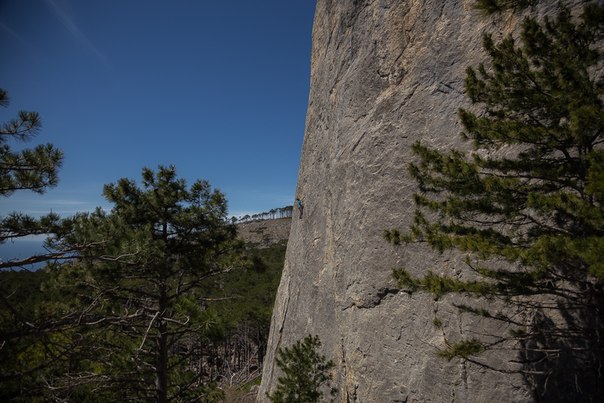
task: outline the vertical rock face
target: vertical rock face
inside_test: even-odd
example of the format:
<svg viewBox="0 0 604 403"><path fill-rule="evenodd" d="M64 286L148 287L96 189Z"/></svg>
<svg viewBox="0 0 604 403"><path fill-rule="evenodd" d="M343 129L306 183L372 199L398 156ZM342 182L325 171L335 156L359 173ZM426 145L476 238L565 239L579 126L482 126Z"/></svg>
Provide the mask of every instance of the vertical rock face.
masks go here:
<svg viewBox="0 0 604 403"><path fill-rule="evenodd" d="M532 401L530 389L521 375L496 373L470 363L450 362L436 356L436 350L473 332L488 332L486 324L459 315L451 305L455 295L436 301L429 295L398 293L390 269L401 265L418 274L428 269L453 275L455 256L435 256L433 252L416 247L395 248L382 239L384 228L406 228L412 220L414 183L407 174L411 145L418 140L440 148L461 147L456 110L468 104L462 90L466 67L483 60L482 33L493 32L495 37L515 31L521 18L514 16L485 17L472 8L472 0L317 0L313 37L311 88L297 192L305 206L303 218L293 217L285 265L274 312L259 401L266 400L265 393L273 389L280 373L273 360L279 348L290 345L309 334L320 335L324 354L336 363L334 378L341 402L439 402ZM489 363L512 369L509 355L489 355ZM552 13L557 2L545 2L535 13ZM442 322L442 329L433 325L435 316Z"/></svg>

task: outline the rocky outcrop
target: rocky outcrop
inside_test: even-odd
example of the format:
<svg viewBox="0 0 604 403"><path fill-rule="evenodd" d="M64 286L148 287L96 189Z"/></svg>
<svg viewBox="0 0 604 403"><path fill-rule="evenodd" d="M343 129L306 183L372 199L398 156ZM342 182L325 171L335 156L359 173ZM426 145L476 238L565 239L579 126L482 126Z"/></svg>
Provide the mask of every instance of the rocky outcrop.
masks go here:
<svg viewBox="0 0 604 403"><path fill-rule="evenodd" d="M279 219L261 220L242 223L237 224L237 228L238 238L247 243L260 248L268 247L276 243L287 242L289 235L289 231L291 227L291 218L281 218Z"/></svg>
<svg viewBox="0 0 604 403"><path fill-rule="evenodd" d="M457 108L468 105L462 85L466 67L483 59L481 35L488 31L500 36L517 29L519 16L485 17L472 8L472 0L317 0L313 37L311 87L297 191L305 203L304 218L293 217L285 265L274 312L259 401L275 386L279 374L273 360L277 350L309 334L319 334L324 346L323 354L337 362L334 377L339 390L338 399L344 402L439 402L532 401L530 389L520 374L492 372L469 362L447 361L436 356L436 350L473 332L488 333L487 324L459 314L451 304L453 296L437 301L428 294L407 295L398 291L390 273L393 267L403 266L419 274L428 269L453 275L455 256L438 256L419 247L394 248L382 239L385 228L406 228L412 220L414 183L407 174L411 145L418 140L443 149L460 146ZM515 369L508 352L500 355L494 351L487 359L500 368ZM547 2L533 13L551 13L557 2ZM443 326L433 325L436 317ZM468 274L455 272L462 278Z"/></svg>

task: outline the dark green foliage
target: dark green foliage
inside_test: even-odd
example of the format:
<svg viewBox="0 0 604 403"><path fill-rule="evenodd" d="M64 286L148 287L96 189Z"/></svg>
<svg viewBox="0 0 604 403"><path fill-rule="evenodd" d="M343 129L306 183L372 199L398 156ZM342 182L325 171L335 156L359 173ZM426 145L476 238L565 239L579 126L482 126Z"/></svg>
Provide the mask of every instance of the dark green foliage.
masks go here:
<svg viewBox="0 0 604 403"><path fill-rule="evenodd" d="M48 328L50 321L41 314L36 307L44 301L38 292L41 283L46 277L44 272L37 273L0 271L0 400L4 401L17 398L26 399L24 395L25 388L33 388L35 372L39 373L45 370L62 351L53 345L54 341L45 335L41 328ZM36 146L32 149L13 150L11 142L26 142L32 139L41 129L41 119L36 112L20 111L17 117L0 125L0 197L7 197L19 190L26 190L41 193L58 183L58 172L64 155L50 144ZM60 227L59 217L53 213L38 219L18 213L13 213L8 216L0 218L0 244L9 239L49 233ZM0 262L0 269L10 269L27 264L45 261L64 256L63 252L30 257L19 261ZM7 107L9 103L8 93L0 88L0 106Z"/></svg>
<svg viewBox="0 0 604 403"><path fill-rule="evenodd" d="M276 389L271 395L266 394L273 403L304 403L319 402L323 397L323 387L329 388L333 376L328 372L334 368L335 364L317 351L322 345L318 336L309 335L302 340L297 342L290 347L280 348L276 360L277 365L283 373L283 376L279 377ZM337 389L330 388L330 396L336 395Z"/></svg>
<svg viewBox="0 0 604 403"><path fill-rule="evenodd" d="M139 316L136 312L153 307L149 295L137 297L136 293L150 293L152 287L132 288L144 284L143 279L123 278L136 268L122 268L113 278L102 273L109 268L99 266L102 260L109 261L110 254L103 258L88 256L85 262L45 268L34 272L0 272L0 285L9 305L0 304L0 335L4 348L0 349L0 400L48 401L59 398L77 401L138 401L154 399L156 375L151 368L156 347L153 327L149 328L149 319ZM267 341L272 309L284 261L285 247L283 243L262 249L247 248L244 258L225 257L223 262L233 262L232 269L201 280L195 297L181 298L175 303L173 320L189 316L189 328L172 323L172 328L182 333L172 335L173 346L169 351L171 367L168 373L169 390L181 389L169 397L176 400L203 396L203 401L222 401L222 393L213 382L220 381L229 399L238 384L258 380ZM142 339L148 330L146 341L142 344Z"/></svg>
<svg viewBox="0 0 604 403"><path fill-rule="evenodd" d="M41 120L37 112L20 111L17 117L4 123L0 124L0 197L7 197L19 190L27 190L42 194L49 188L56 186L58 179L58 171L61 166L63 158L62 152L49 144L14 151L10 144L12 142L27 142L37 135L41 127ZM40 218L36 218L19 213L13 213L6 217L0 217L0 244L9 239L54 232L59 226L59 217L54 213ZM35 256L21 261L0 262L0 269L9 268L51 259L57 256ZM9 98L6 90L0 89L0 106L5 107L9 106Z"/></svg>
<svg viewBox="0 0 604 403"><path fill-rule="evenodd" d="M424 240L439 251L454 248L477 254L483 259L499 257L534 269L536 283L547 279L539 274L553 267L564 268L566 273L589 274L604 280L604 271L600 253L603 247L602 232L604 216L601 205L604 152L597 146L602 142L602 85L588 71L602 58L593 45L600 37L603 9L589 7L581 24L575 25L565 9L555 21L547 21L542 25L531 19L525 21L522 36L525 46L517 49L511 37L496 46L489 36L485 37L485 47L491 58L491 71L482 65L476 70L469 68L466 83L467 92L473 102L484 106L484 113L480 115L461 109L460 117L466 130L464 136L474 141L476 149L492 151L490 155L480 152L467 157L461 152L442 153L417 143L414 149L421 163L410 165L410 171L422 191L414 196L418 209L411 236ZM424 211L433 211L444 218L435 221L427 219ZM517 146L504 155L496 152L509 145Z"/></svg>
<svg viewBox="0 0 604 403"><path fill-rule="evenodd" d="M10 140L27 141L36 135L41 127L41 120L37 112L20 111L17 118L12 119L0 125L0 196L8 196L17 190L29 190L40 193L57 184L58 178L57 174L62 162L63 154L50 144L36 146L35 148L18 151L13 151L8 144ZM9 103L8 93L0 88L0 106L6 107Z"/></svg>
<svg viewBox="0 0 604 403"><path fill-rule="evenodd" d="M221 329L221 337L212 339L206 349L208 356L206 371L216 373L227 379L236 383L245 383L259 377L266 351L273 306L283 267L286 247L285 243L279 243L266 248L256 249L247 246L245 254L249 264L241 270L233 270L208 280L204 286L208 291L208 300L212 302L207 308L220 319Z"/></svg>
<svg viewBox="0 0 604 403"><path fill-rule="evenodd" d="M30 362L24 363L22 354L31 345L36 343L36 336L29 334L26 323L31 323L36 316L36 306L44 301L39 292L40 285L48 278L43 272L31 272L25 271L0 271L0 401L8 401L21 395L21 389L32 384L30 374L23 374L24 369L30 368ZM31 358L36 361L36 356Z"/></svg>
<svg viewBox="0 0 604 403"><path fill-rule="evenodd" d="M421 290L429 291L438 298L448 293L458 293L477 294L483 296L493 295L498 291L497 286L488 282L470 281L462 281L446 276L440 276L430 271L422 278L415 278L403 269L397 269L393 271L393 275L398 282L399 286L403 288L406 292L412 293Z"/></svg>
<svg viewBox="0 0 604 403"><path fill-rule="evenodd" d="M226 298L215 303L212 308L218 312L220 316L224 318L228 326L236 326L242 323L249 322L255 326L261 326L268 331L272 314L272 309L280 279L285 255L286 245L282 243L272 245L268 248L247 250L246 255L251 263L243 270L234 270L212 280L214 286L210 290L209 297L218 299Z"/></svg>
<svg viewBox="0 0 604 403"><path fill-rule="evenodd" d="M603 361L603 346L599 336L604 327L601 305L604 300L604 141L604 83L597 72L603 61L602 50L604 7L590 4L575 22L568 9L561 9L557 17L542 22L529 18L524 21L519 44L511 36L496 44L488 34L484 39L484 47L489 57L489 64L467 69L466 90L475 108L458 112L464 128L463 137L474 144L471 154L458 151L442 152L417 143L413 149L419 161L410 165L410 172L421 191L414 195L417 211L409 233L403 234L388 230L384 238L393 243L422 241L438 252L455 249L468 255L466 262L476 275L476 280L468 281L429 273L417 279L403 268L393 271L400 286L409 291L427 290L440 297L448 293L462 293L491 298L496 297L534 313L528 330L516 329L509 335L499 335L502 339L514 338L529 351L524 357L527 371L542 374L537 384L551 383L549 393L556 393L554 383L562 379L561 368L566 365L576 374L576 386L563 386L573 398L590 400L600 392L603 379L597 369ZM448 358L478 354L489 345L471 339L452 346L441 354ZM466 306L461 311L496 320L508 320L505 316ZM509 5L513 2L485 1L481 5ZM543 302L541 297L555 299L555 308ZM537 393L547 393L537 385Z"/></svg>
<svg viewBox="0 0 604 403"><path fill-rule="evenodd" d="M540 0L477 0L475 4L476 8L481 10L488 14L497 13L502 12L508 10L513 10L518 11L533 5L537 4Z"/></svg>
<svg viewBox="0 0 604 403"><path fill-rule="evenodd" d="M0 220L0 242L3 242L9 239L19 238L31 235L42 235L57 232L60 227L60 218L57 214L51 213L37 219L21 213L12 213Z"/></svg>
<svg viewBox="0 0 604 403"><path fill-rule="evenodd" d="M59 399L76 394L84 396L96 389L96 397L106 392L108 397L121 395L130 399L166 401L199 398L207 393L207 385L193 369L188 358L196 352L206 339L212 338L221 324L217 316L205 308L207 294L203 281L245 264L233 252L236 247L234 227L226 222L226 198L205 181L198 181L189 187L184 180L177 177L174 167L159 167L157 173L147 168L142 171L142 188L127 178L105 187L104 196L115 205L109 214L101 210L73 218L69 226L71 231L55 238L50 244L55 248L77 250L79 257L77 261L59 266L53 271L53 282L47 286L62 293L60 311L78 312L80 316L73 332L63 330L59 335L77 358L76 363L59 370L45 380Z"/></svg>
<svg viewBox="0 0 604 403"><path fill-rule="evenodd" d="M477 339L472 339L468 340L465 340L452 345L449 345L447 349L439 351L438 355L450 361L451 359L460 357L463 358L467 358L474 355L477 355L485 351L485 347L482 342Z"/></svg>

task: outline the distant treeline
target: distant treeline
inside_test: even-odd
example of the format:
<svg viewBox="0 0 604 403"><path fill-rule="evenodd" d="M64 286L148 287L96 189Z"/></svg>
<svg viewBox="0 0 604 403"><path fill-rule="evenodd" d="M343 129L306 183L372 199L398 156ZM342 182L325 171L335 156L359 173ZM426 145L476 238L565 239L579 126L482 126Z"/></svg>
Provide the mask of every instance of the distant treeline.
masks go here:
<svg viewBox="0 0 604 403"><path fill-rule="evenodd" d="M230 220L234 223L241 223L253 221L257 221L274 219L285 218L292 218L293 206L289 205L284 207L272 209L269 211L251 215L246 215L238 218L234 216Z"/></svg>

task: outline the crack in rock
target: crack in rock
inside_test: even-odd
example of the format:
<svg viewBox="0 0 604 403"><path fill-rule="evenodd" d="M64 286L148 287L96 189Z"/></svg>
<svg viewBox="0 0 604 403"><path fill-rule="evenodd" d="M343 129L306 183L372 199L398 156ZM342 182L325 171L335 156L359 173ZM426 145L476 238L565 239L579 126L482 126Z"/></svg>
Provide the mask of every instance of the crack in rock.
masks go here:
<svg viewBox="0 0 604 403"><path fill-rule="evenodd" d="M397 288L381 288L374 295L370 296L367 300L359 302L354 302L347 306L342 309L344 311L352 307L355 307L359 309L371 309L376 307L380 305L383 301L396 294L401 290Z"/></svg>

